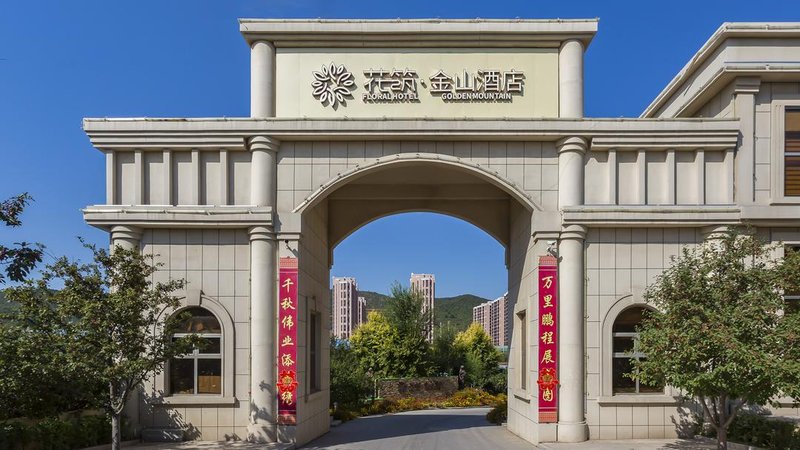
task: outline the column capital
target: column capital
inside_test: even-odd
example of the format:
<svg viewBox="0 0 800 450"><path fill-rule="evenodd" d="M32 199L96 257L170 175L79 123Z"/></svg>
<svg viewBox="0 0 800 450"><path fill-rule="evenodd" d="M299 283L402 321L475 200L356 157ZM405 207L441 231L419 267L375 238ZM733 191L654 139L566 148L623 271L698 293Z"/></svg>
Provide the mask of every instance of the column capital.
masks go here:
<svg viewBox="0 0 800 450"><path fill-rule="evenodd" d="M583 154L585 154L588 149L589 144L587 139L583 137L577 136L569 136L558 140L556 143L557 150L559 154L566 152L577 152Z"/></svg>
<svg viewBox="0 0 800 450"><path fill-rule="evenodd" d="M574 224L563 226L559 237L563 240L569 239L572 240L585 240L587 233L587 227L582 225Z"/></svg>
<svg viewBox="0 0 800 450"><path fill-rule="evenodd" d="M143 234L143 230L138 227L126 225L115 225L110 228L111 237L112 241L118 239L133 240L137 241L141 240Z"/></svg>
<svg viewBox="0 0 800 450"><path fill-rule="evenodd" d="M570 39L567 39L561 42L561 44L560 48L563 48L568 45L573 45L578 44L582 48L580 49L585 50L583 43L580 39L574 38Z"/></svg>
<svg viewBox="0 0 800 450"><path fill-rule="evenodd" d="M734 94L749 94L754 95L758 93L760 89L761 81L760 77L737 77L734 82Z"/></svg>
<svg viewBox="0 0 800 450"><path fill-rule="evenodd" d="M252 152L260 150L265 151L277 152L279 149L280 141L274 138L266 136L253 136L247 139L247 149Z"/></svg>
<svg viewBox="0 0 800 450"><path fill-rule="evenodd" d="M269 47L274 51L275 46L273 41L261 39L257 40L255 40L250 43L250 48L253 49L257 46L263 45L267 45Z"/></svg>
<svg viewBox="0 0 800 450"><path fill-rule="evenodd" d="M263 226L256 226L248 228L249 241L256 241L263 240L272 241L276 240L276 235L271 227Z"/></svg>

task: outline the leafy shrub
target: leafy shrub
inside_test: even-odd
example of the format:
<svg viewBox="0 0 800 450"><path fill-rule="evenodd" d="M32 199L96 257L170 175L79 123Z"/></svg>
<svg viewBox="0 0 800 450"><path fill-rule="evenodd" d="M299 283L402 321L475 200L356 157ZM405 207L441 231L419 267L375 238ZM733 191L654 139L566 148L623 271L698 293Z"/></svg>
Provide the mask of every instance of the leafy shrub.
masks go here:
<svg viewBox="0 0 800 450"><path fill-rule="evenodd" d="M499 425L507 421L507 399L505 395L502 395L502 398L498 402L494 408L488 413L486 417L489 422Z"/></svg>
<svg viewBox="0 0 800 450"><path fill-rule="evenodd" d="M800 449L800 432L793 423L776 419L771 419L766 416L750 413L741 413L735 418L728 431L728 440L735 442L770 449Z"/></svg>
<svg viewBox="0 0 800 450"><path fill-rule="evenodd" d="M496 405L498 401L498 397L480 389L471 388L467 388L453 394L450 398L444 401L444 406L449 407L490 406Z"/></svg>
<svg viewBox="0 0 800 450"><path fill-rule="evenodd" d="M75 419L46 418L35 422L29 422L17 421L0 423L0 449L27 450L67 450L88 447L111 442L111 428L110 419L104 415L100 416L87 416Z"/></svg>
<svg viewBox="0 0 800 450"><path fill-rule="evenodd" d="M333 419L338 420L344 422L355 419L355 418L360 417L358 413L352 410L341 408L339 408L332 412Z"/></svg>

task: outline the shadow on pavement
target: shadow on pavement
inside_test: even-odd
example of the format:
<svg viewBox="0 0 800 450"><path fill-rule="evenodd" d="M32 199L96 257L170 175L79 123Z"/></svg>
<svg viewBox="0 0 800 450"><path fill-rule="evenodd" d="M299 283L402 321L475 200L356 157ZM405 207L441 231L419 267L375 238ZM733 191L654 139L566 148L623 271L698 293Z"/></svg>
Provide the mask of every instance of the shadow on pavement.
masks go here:
<svg viewBox="0 0 800 450"><path fill-rule="evenodd" d="M350 421L331 429L328 433L300 448L311 450L352 443L384 439L443 431L485 427L490 428L497 427L485 420L485 413L490 409L480 408L487 410L481 414L447 414L446 411L459 411L457 410L438 410L438 413L421 411L416 411L411 413L393 414L363 417Z"/></svg>

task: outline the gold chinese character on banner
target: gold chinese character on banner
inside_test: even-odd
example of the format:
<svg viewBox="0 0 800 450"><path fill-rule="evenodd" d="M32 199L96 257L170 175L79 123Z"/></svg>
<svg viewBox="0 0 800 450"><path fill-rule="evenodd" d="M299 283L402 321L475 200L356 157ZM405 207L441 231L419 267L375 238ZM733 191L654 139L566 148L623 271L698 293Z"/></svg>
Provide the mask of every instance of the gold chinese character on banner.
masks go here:
<svg viewBox="0 0 800 450"><path fill-rule="evenodd" d="M544 352L541 362L542 363L552 363L556 362L552 359L552 351L553 350L549 349Z"/></svg>
<svg viewBox="0 0 800 450"><path fill-rule="evenodd" d="M541 324L544 326L552 326L554 325L553 314L551 313L546 313L541 316Z"/></svg>
<svg viewBox="0 0 800 450"><path fill-rule="evenodd" d="M290 354L283 354L281 357L281 365L287 367L291 367L294 363L295 362L292 358Z"/></svg>
<svg viewBox="0 0 800 450"><path fill-rule="evenodd" d="M293 300L289 297L287 297L281 300L281 306L283 310L291 309L294 310L295 308L293 305Z"/></svg>
<svg viewBox="0 0 800 450"><path fill-rule="evenodd" d="M288 316L284 316L281 320L282 325L286 328L290 330L294 326L294 322L292 318L292 316L286 315Z"/></svg>
<svg viewBox="0 0 800 450"><path fill-rule="evenodd" d="M553 338L553 332L551 331L545 331L547 332L543 332L541 336L541 340L543 344L552 344L554 343Z"/></svg>
<svg viewBox="0 0 800 450"><path fill-rule="evenodd" d="M293 402L293 393L290 391L285 391L280 394L281 399L284 403L288 404L292 404Z"/></svg>
<svg viewBox="0 0 800 450"><path fill-rule="evenodd" d="M549 275L551 276L542 277L543 285L544 288L548 289L552 287L553 283L554 275Z"/></svg>
<svg viewBox="0 0 800 450"><path fill-rule="evenodd" d="M553 297L551 294L548 294L543 297L543 308L553 307L552 301Z"/></svg>
<svg viewBox="0 0 800 450"><path fill-rule="evenodd" d="M287 292L289 291L291 286L294 285L294 284L290 278L286 278L288 279L285 279L282 285L286 290Z"/></svg>
<svg viewBox="0 0 800 450"><path fill-rule="evenodd" d="M542 394L542 400L547 401L549 401L548 402L553 400L553 391L550 389L548 388L544 390Z"/></svg>
<svg viewBox="0 0 800 450"><path fill-rule="evenodd" d="M285 336L282 341L281 343L281 347L294 345L294 343L291 336Z"/></svg>

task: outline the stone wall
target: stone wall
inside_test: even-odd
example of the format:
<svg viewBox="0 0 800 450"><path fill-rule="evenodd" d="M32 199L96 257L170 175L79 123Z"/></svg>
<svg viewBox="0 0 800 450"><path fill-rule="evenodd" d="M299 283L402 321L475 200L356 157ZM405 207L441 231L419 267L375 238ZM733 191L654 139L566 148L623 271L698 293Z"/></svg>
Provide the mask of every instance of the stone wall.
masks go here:
<svg viewBox="0 0 800 450"><path fill-rule="evenodd" d="M458 379L455 375L446 377L431 377L415 378L387 379L378 381L378 392L381 397L394 400L398 399L411 397L416 398L443 398L448 397L458 390Z"/></svg>

